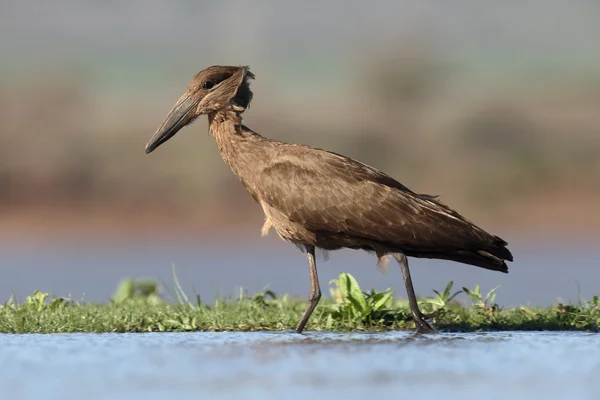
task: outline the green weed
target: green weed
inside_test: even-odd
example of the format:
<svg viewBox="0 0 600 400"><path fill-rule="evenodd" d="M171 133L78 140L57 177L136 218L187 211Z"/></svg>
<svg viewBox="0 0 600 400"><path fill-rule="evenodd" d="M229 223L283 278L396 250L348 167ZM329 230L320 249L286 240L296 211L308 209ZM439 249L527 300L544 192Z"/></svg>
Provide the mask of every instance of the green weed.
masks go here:
<svg viewBox="0 0 600 400"><path fill-rule="evenodd" d="M7 333L100 332L229 331L277 331L288 330L296 324L306 306L303 299L291 299L288 295L278 296L274 291L265 289L249 297L242 288L238 297L233 299L217 299L211 305L200 302L199 295L193 303L179 284L174 273L175 288L164 287L167 291L171 290L176 301L170 302L162 298L158 284L154 281L128 278L122 281L108 304L96 304L73 302L70 298L56 297L37 291L19 304L12 297L0 307L0 332ZM503 309L495 303L497 287L483 295L478 285L473 289L452 290L453 282L449 282L442 292L434 290L435 296L418 300L424 312L435 312L434 325L441 331L540 330L575 330L598 331L600 324L600 300L596 295L590 301L580 300L578 304L570 305L559 303L551 307L536 307L523 306ZM324 297L310 319L307 329L337 331L366 330L402 330L415 328L406 300L393 298L394 293L391 289L363 291L352 275L343 273L330 282L330 298ZM456 300L462 292L471 299L471 305L464 305Z"/></svg>
<svg viewBox="0 0 600 400"><path fill-rule="evenodd" d="M466 289L461 290L451 293L454 281L450 281L446 286L442 293L434 289L433 290L436 296L437 297L421 299L419 302L419 306L424 313L438 313L442 311L448 307L456 296L464 291Z"/></svg>
<svg viewBox="0 0 600 400"><path fill-rule="evenodd" d="M329 290L335 302L330 308L330 314L333 319L350 323L366 325L381 324L392 321L398 317L399 311L392 309L393 299L394 292L389 288L382 292L373 289L369 292L363 292L355 278L351 275L346 273L341 273L338 278L329 282L335 286Z"/></svg>

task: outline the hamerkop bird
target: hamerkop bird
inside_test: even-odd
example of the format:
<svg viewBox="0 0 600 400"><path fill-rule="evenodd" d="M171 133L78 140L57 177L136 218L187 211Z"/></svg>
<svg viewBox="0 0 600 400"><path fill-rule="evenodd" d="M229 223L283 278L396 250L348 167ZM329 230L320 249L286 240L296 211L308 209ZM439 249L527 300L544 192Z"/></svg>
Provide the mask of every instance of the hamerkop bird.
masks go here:
<svg viewBox="0 0 600 400"><path fill-rule="evenodd" d="M272 227L283 240L293 243L307 253L311 287L308 305L296 327L296 332L302 332L321 297L315 258L315 249L334 250L345 248L358 249L376 253L379 264L389 256L395 258L401 267L411 310L418 332L431 333L436 331L428 322L429 317L420 312L415 294L406 256L422 258L449 260L507 273L508 269L505 262L514 260L504 240L481 229L447 206L438 201L436 196L415 193L383 172L348 157L321 149L274 140L262 136L242 124L242 114L249 106L253 96L249 84L254 75L247 66L211 66L195 75L186 89L146 147L146 153L150 153L203 113L208 116L209 128L224 160L254 199L263 209L266 219L261 233L265 236Z"/></svg>

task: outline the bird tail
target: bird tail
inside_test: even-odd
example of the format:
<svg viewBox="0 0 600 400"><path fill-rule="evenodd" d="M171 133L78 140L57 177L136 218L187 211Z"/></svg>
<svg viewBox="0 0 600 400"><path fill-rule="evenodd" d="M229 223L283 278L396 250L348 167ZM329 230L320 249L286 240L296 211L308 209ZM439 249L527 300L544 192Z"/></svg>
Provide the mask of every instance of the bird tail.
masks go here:
<svg viewBox="0 0 600 400"><path fill-rule="evenodd" d="M461 250L453 252L447 252L440 254L413 254L407 253L407 255L419 258L429 258L444 259L476 266L486 269L491 270L508 273L508 268L506 261L513 262L513 256L507 247L507 242L496 236L490 245L486 246L479 250Z"/></svg>

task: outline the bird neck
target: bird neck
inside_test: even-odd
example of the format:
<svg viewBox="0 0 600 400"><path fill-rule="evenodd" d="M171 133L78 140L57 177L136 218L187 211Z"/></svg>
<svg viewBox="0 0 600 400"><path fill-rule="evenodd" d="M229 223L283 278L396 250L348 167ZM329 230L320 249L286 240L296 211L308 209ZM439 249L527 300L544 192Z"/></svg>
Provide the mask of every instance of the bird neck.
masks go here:
<svg viewBox="0 0 600 400"><path fill-rule="evenodd" d="M222 110L208 115L209 125L209 129L217 145L223 160L229 165L233 172L242 182L246 186L255 169L258 165L257 161L263 156L264 151L262 143L269 140L254 132L242 125L242 120L241 113L231 108L230 109Z"/></svg>
<svg viewBox="0 0 600 400"><path fill-rule="evenodd" d="M224 159L231 166L229 158L236 155L244 145L248 138L248 132L243 129L242 122L242 118L240 113L232 109L227 109L208 114L209 129Z"/></svg>

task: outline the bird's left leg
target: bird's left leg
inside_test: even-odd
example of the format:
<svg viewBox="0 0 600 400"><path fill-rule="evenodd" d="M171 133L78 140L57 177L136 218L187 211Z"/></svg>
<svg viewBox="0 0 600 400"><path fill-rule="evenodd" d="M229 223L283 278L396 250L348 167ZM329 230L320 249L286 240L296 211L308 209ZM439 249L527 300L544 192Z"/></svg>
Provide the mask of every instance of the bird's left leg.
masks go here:
<svg viewBox="0 0 600 400"><path fill-rule="evenodd" d="M433 326L426 321L424 316L420 311L414 290L408 265L408 261L406 255L402 253L395 253L393 255L400 265L402 272L406 288L412 315L415 321L417 333L437 333Z"/></svg>
<svg viewBox="0 0 600 400"><path fill-rule="evenodd" d="M321 297L321 292L318 277L315 258L315 246L306 246L307 256L308 256L309 270L311 289L309 298L309 302L301 318L296 327L296 330L299 334L303 331L312 313L316 307Z"/></svg>

